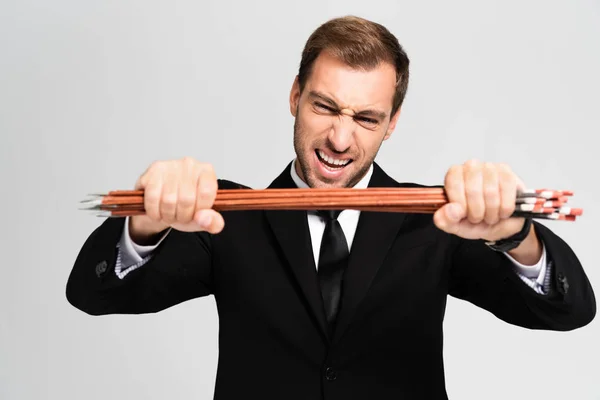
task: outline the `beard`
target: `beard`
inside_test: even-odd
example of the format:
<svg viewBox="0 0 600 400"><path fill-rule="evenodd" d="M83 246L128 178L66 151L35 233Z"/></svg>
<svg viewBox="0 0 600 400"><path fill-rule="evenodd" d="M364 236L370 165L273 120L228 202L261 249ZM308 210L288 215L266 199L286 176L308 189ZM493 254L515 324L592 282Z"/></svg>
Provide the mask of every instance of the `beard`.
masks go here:
<svg viewBox="0 0 600 400"><path fill-rule="evenodd" d="M317 173L311 167L311 160L314 155L315 149L320 148L326 148L333 149L326 138L321 142L309 143L306 139L306 134L300 122L299 114L297 112L294 124L294 138L293 140L294 148L302 175L307 185L312 188L339 187L337 188L351 187L355 186L367 173L377 154L382 142L378 145L373 154L366 157L362 160L352 157L352 162L346 168L351 168L352 170L345 178L338 180L317 179Z"/></svg>

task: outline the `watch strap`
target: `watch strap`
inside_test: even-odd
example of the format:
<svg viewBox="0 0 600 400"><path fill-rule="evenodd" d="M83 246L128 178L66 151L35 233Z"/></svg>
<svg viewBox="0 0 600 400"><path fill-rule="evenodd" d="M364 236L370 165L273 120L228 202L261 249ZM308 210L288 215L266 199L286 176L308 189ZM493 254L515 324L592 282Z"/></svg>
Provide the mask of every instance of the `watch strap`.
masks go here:
<svg viewBox="0 0 600 400"><path fill-rule="evenodd" d="M506 252L515 248L519 246L522 241L528 236L531 230L532 223L532 218L526 218L522 229L518 232L512 236L495 241L489 241L485 242L488 247L495 251L500 252Z"/></svg>

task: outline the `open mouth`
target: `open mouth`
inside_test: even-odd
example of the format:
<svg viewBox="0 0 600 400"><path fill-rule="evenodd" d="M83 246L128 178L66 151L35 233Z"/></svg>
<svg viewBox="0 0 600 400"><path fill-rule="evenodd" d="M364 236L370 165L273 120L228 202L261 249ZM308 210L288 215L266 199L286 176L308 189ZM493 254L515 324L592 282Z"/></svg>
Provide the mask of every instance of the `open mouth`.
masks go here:
<svg viewBox="0 0 600 400"><path fill-rule="evenodd" d="M340 170L348 165L353 161L350 159L335 159L326 155L323 151L317 149L315 152L317 157L322 164L326 167L331 170Z"/></svg>

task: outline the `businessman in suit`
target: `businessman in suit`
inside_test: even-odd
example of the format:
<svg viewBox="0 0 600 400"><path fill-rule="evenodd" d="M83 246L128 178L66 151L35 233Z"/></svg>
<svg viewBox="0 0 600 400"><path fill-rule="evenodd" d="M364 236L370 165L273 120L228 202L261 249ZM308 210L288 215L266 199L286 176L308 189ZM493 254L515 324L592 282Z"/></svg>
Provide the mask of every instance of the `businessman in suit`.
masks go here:
<svg viewBox="0 0 600 400"><path fill-rule="evenodd" d="M443 182L450 202L433 215L371 212L241 211L219 213L211 209L218 188L246 188L239 183L217 178L211 165L189 158L151 163L134 187L145 190L146 216L107 219L86 239L67 282L67 301L90 315L155 313L191 299L214 295L219 315L219 358L214 397L218 399L447 399L444 374L442 328L447 295L462 299L489 311L502 320L526 328L565 331L583 327L596 316L595 296L580 262L568 244L544 225L524 218L508 218L514 210L516 190L524 185L508 166L471 160L449 168ZM271 183L270 188L323 187L422 187L415 183L398 183L374 161L380 145L393 133L408 84L408 58L395 37L384 26L357 17L331 19L316 30L308 40L289 96L290 110L295 119L294 142L296 156Z"/></svg>

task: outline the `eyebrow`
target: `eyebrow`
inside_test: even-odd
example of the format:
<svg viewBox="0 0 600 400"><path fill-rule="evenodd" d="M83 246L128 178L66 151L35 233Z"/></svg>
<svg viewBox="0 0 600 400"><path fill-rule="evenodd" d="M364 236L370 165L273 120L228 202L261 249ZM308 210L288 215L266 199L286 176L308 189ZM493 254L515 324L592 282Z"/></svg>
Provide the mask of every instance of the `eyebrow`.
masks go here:
<svg viewBox="0 0 600 400"><path fill-rule="evenodd" d="M376 117L381 120L383 120L387 117L387 113L378 110L370 109L365 109L355 113L355 116L371 116ZM309 92L309 97L316 98L328 104L334 108L339 109L339 105L335 101L319 92L313 90Z"/></svg>

